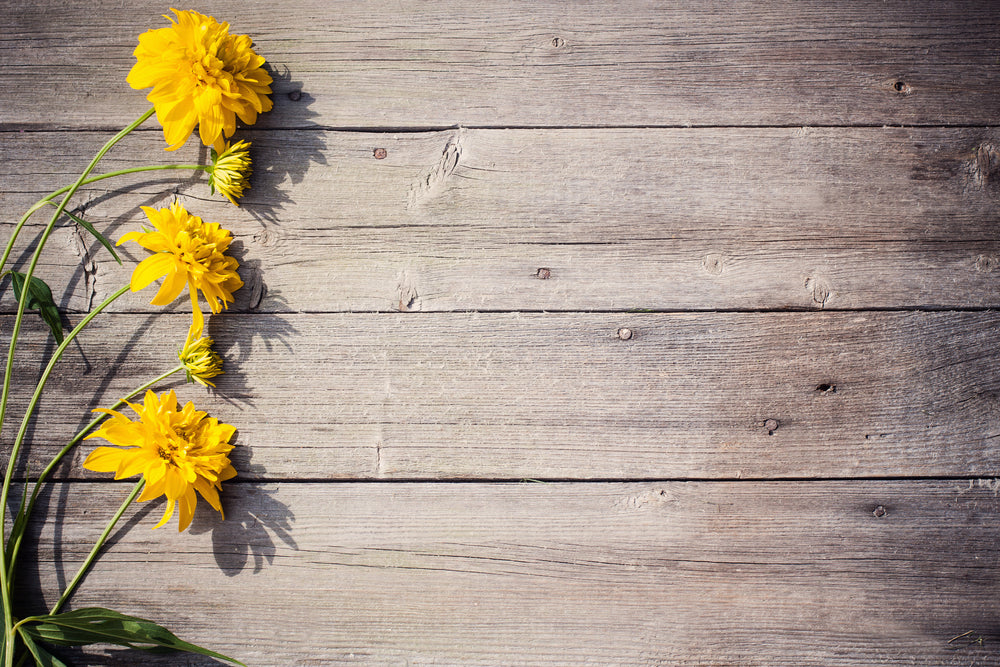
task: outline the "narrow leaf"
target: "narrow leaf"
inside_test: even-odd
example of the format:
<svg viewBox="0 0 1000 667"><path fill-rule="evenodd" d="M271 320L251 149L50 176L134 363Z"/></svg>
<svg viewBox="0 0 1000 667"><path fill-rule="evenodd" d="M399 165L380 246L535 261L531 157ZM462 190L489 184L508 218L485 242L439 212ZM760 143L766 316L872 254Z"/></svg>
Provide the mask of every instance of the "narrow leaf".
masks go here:
<svg viewBox="0 0 1000 667"><path fill-rule="evenodd" d="M239 665L244 665L237 660L182 640L167 629L150 621L101 608L91 607L54 615L34 617L29 631L39 640L56 645L76 646L97 643L109 643L154 652L182 651L204 655Z"/></svg>
<svg viewBox="0 0 1000 667"><path fill-rule="evenodd" d="M25 626L18 627L18 632L28 650L34 658L36 667L68 667L65 663L55 656L50 653L43 647L36 643L30 631L26 631Z"/></svg>
<svg viewBox="0 0 1000 667"><path fill-rule="evenodd" d="M32 276L28 289L26 307L30 309L37 309L40 315L49 327L58 343L63 343L63 334L60 314L54 302L51 290L45 282L36 276ZM25 274L14 271L10 271L16 299L20 300L25 281Z"/></svg>
<svg viewBox="0 0 1000 667"><path fill-rule="evenodd" d="M63 212L72 219L76 223L85 229L102 245L108 250L120 266L122 261L116 252L113 246L107 238L97 231L95 227L88 221L68 211Z"/></svg>
<svg viewBox="0 0 1000 667"><path fill-rule="evenodd" d="M26 507L28 495L28 481L30 476L26 469L24 488L19 502L18 509L14 517L10 534L8 537L5 552L5 563L11 563L13 556L13 549L18 539L23 533L27 525L27 520Z"/></svg>

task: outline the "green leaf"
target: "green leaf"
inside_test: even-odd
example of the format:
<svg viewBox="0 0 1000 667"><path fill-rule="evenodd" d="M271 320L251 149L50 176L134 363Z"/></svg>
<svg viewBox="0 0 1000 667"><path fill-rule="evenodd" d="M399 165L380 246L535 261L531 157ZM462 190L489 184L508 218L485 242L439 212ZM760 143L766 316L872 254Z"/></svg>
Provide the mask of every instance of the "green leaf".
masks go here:
<svg viewBox="0 0 1000 667"><path fill-rule="evenodd" d="M53 298L51 290L45 282L36 276L32 276L28 291L26 306L30 309L37 309L40 315L49 327L58 343L63 343L63 336L61 318ZM10 271L16 299L20 300L26 275L15 271Z"/></svg>
<svg viewBox="0 0 1000 667"><path fill-rule="evenodd" d="M26 467L24 489L19 504L17 512L14 516L10 535L8 537L5 552L5 563L10 564L13 557L13 549L18 539L23 533L27 525L27 520L26 507L28 496L29 472ZM0 631L0 638L4 634Z"/></svg>
<svg viewBox="0 0 1000 667"><path fill-rule="evenodd" d="M32 655L35 661L36 667L68 667L65 663L55 656L50 653L44 648L36 643L30 633L25 631L25 626L19 626L18 631L28 650Z"/></svg>
<svg viewBox="0 0 1000 667"><path fill-rule="evenodd" d="M165 628L153 622L102 608L92 607L54 615L32 617L32 622L21 627L36 639L53 645L76 646L98 643L109 643L152 652L182 651L204 655L239 665L244 665L237 660L184 641Z"/></svg>
<svg viewBox="0 0 1000 667"><path fill-rule="evenodd" d="M88 221L68 211L63 212L76 223L88 231L99 242L107 249L120 266L122 261L114 249L114 247L107 238L97 231L95 227Z"/></svg>

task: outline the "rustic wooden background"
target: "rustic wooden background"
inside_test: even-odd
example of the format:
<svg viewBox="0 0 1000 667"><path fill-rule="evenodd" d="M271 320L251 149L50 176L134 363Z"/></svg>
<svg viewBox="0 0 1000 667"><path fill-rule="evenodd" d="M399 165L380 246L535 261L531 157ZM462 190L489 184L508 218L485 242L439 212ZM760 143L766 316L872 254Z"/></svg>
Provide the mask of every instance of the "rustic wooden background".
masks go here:
<svg viewBox="0 0 1000 667"><path fill-rule="evenodd" d="M190 531L150 530L160 506L140 506L73 599L161 620L180 635L256 665L392 664L1000 665L1000 460L1000 215L1000 5L992 2L411 2L207 1L195 6L251 36L275 75L274 110L240 136L254 141L254 185L239 210L209 195L203 178L147 175L88 187L76 207L114 239L141 222L140 206L181 202L234 230L245 287L235 307L209 324L228 365L215 393L175 382L179 395L238 427L237 479L225 489L226 521L202 506ZM138 33L165 25L163 7L133 0L74 2L0 0L0 211L5 229L38 197L69 182L104 140L147 108L143 95L124 84ZM189 318L183 304L162 315L147 292L125 298L85 334L54 379L32 435L32 470L84 422L85 413L171 366ZM24 568L19 596L51 601L129 486L81 471L87 445L62 470L37 528L39 568ZM41 269L71 321L127 280L132 264L119 267L79 229L60 228ZM158 127L150 123L109 155L102 169L207 159L195 141L166 155ZM13 379L22 396L51 346L33 319ZM209 664L201 658L155 659L110 649L76 656L83 664ZM5 285L0 323L9 332L13 305Z"/></svg>

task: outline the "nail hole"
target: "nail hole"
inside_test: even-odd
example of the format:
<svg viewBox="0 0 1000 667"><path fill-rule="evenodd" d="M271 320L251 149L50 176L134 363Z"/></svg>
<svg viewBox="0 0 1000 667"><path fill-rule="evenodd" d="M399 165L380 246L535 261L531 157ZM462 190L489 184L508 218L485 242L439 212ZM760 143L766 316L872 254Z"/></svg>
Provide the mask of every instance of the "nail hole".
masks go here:
<svg viewBox="0 0 1000 667"><path fill-rule="evenodd" d="M298 101L301 99L302 95L301 91L296 90L288 93L288 98L292 101Z"/></svg>
<svg viewBox="0 0 1000 667"><path fill-rule="evenodd" d="M825 394L832 393L836 393L837 387L833 384L824 383L816 386L816 391Z"/></svg>
<svg viewBox="0 0 1000 667"><path fill-rule="evenodd" d="M565 42L562 38L556 37L554 37L551 43L554 48L559 48L563 46L564 46Z"/></svg>
<svg viewBox="0 0 1000 667"><path fill-rule="evenodd" d="M875 517L880 518L887 516L887 511L883 506L879 505L874 509L872 513Z"/></svg>
<svg viewBox="0 0 1000 667"><path fill-rule="evenodd" d="M383 159L387 157L387 150L384 148L375 148L373 151L373 157L379 160Z"/></svg>
<svg viewBox="0 0 1000 667"><path fill-rule="evenodd" d="M542 267L537 269L535 277L541 280L548 280L551 276L551 269L544 267Z"/></svg>

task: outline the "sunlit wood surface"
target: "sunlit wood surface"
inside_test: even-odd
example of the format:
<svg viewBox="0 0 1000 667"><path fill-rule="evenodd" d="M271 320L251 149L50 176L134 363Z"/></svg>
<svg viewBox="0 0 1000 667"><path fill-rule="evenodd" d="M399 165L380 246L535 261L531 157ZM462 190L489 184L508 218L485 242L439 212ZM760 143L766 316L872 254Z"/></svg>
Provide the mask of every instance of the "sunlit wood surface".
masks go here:
<svg viewBox="0 0 1000 667"><path fill-rule="evenodd" d="M252 187L237 210L190 173L129 176L84 187L73 208L114 240L143 222L140 208L173 201L233 230L245 285L232 309L209 322L227 369L212 392L179 381L162 385L237 428L236 478L224 492L225 520L202 505L189 531L151 530L162 505L139 505L73 599L74 607L99 605L157 620L185 638L256 665L1000 665L1000 281L1000 6L986 2L338 2L253 0L193 6L252 36L274 75L274 110L238 135L254 142ZM133 0L69 3L0 0L0 219L5 241L20 214L41 196L72 181L105 140L148 108L143 95L125 83L138 33L165 25L162 8ZM67 353L40 407L25 470L31 475L100 407L174 365L190 316L185 305L151 307L152 289L120 299ZM91 440L62 465L32 534L38 545L19 572L18 604L37 612L53 601L130 485L81 470ZM71 325L126 281L143 251L123 246L124 267L71 223L56 230L39 268ZM152 121L109 154L98 171L208 159L196 139L170 154ZM14 408L22 408L52 344L34 317L28 321L13 374ZM63 655L75 665L212 665L208 658L158 657L100 647ZM16 309L7 278L0 285L0 330L5 348ZM13 254L21 267L44 220L36 218ZM21 414L14 409L1 438L6 452Z"/></svg>

